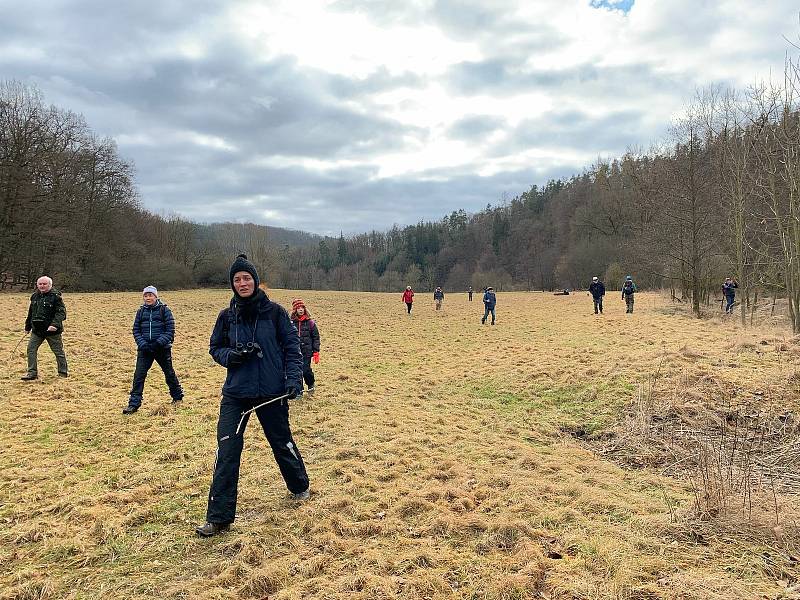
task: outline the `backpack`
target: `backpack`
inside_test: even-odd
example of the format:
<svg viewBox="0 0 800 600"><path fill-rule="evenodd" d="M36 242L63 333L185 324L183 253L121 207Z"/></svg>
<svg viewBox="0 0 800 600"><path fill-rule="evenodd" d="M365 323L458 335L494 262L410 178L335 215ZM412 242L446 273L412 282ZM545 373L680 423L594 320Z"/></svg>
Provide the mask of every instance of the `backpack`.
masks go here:
<svg viewBox="0 0 800 600"><path fill-rule="evenodd" d="M633 294L634 292L633 282L631 281L626 281L623 285L623 292L627 295Z"/></svg>

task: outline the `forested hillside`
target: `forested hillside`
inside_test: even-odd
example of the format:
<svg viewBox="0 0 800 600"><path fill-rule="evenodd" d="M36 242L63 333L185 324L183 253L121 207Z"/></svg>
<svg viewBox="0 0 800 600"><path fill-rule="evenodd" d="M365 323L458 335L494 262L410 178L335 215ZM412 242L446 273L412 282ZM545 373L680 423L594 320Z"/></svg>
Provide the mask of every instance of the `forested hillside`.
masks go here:
<svg viewBox="0 0 800 600"><path fill-rule="evenodd" d="M671 288L676 299L690 302L695 315L717 295L725 275L737 278L746 309L761 295L788 297L790 318L796 331L800 330L800 124L796 91L799 81L797 65L788 63L785 86L762 86L744 90L709 89L699 92L672 126L668 137L646 152L631 152L610 161L599 161L583 174L530 189L472 216L458 210L440 221L339 239L335 244L323 240L316 250L294 250L292 276L282 283L295 287L396 290L407 284L427 290L438 284L451 291L493 285L500 290L521 289L585 288L594 274L604 278L611 288L618 286L626 274L632 274L640 287Z"/></svg>
<svg viewBox="0 0 800 600"><path fill-rule="evenodd" d="M33 287L33 280L42 273L53 274L59 287L74 290L114 290L142 288L143 282L155 282L164 287L185 287L224 284L231 256L245 249L261 263L280 263L279 252L286 246L316 245L320 237L301 232L261 225L229 223L202 225L174 216L165 218L143 209L136 189L134 167L119 155L114 140L98 138L81 116L60 108L46 105L37 91L15 82L0 83L0 279L2 287Z"/></svg>
<svg viewBox="0 0 800 600"><path fill-rule="evenodd" d="M738 90L708 89L698 93L674 122L666 139L655 141L651 149L599 162L569 179L533 186L511 198L486 200L495 203L472 215L460 209L437 221L346 237L324 238L252 224L199 225L177 217L166 218L146 212L139 203L132 166L119 156L112 140L98 139L79 115L46 105L36 91L11 81L0 88L0 272L19 281L47 271L72 289L133 289L148 281L168 287L222 285L233 253L244 251L260 266L272 287L391 291L410 284L423 291L440 284L448 291L492 285L501 290L585 287L593 274L603 277L613 289L627 273L633 275L640 287L670 287L677 298L691 302L695 314L715 295L725 274L737 277L746 304L760 294L788 296L794 330L800 330L800 125L796 90L800 80L797 65L788 62L785 84Z"/></svg>

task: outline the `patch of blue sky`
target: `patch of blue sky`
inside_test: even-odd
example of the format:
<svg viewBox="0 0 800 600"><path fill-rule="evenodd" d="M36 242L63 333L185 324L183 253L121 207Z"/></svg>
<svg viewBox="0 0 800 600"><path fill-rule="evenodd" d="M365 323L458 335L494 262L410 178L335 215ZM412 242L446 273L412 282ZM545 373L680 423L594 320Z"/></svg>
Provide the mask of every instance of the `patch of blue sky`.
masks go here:
<svg viewBox="0 0 800 600"><path fill-rule="evenodd" d="M636 0L590 0L590 5L594 8L601 8L609 10L618 10L624 13L628 13L631 9L635 1Z"/></svg>

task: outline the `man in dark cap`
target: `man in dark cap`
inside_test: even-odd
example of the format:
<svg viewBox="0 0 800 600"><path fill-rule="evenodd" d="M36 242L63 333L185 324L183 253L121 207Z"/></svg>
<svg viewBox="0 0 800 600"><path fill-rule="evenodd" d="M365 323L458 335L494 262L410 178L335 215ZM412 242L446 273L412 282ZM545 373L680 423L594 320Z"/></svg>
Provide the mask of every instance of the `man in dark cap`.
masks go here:
<svg viewBox="0 0 800 600"><path fill-rule="evenodd" d="M210 339L210 353L216 362L227 368L228 374L223 388L217 432L218 443L217 456L208 502L206 523L195 530L199 536L209 537L227 530L235 518L240 464L244 432L249 416L243 413L270 399L282 398L255 410L292 498L299 501L309 499L309 479L299 450L293 441L288 418L288 399L296 397L302 387L303 360L297 331L284 308L270 300L259 286L259 278L255 266L241 253L230 268L229 279L234 294L229 307L220 312Z"/></svg>

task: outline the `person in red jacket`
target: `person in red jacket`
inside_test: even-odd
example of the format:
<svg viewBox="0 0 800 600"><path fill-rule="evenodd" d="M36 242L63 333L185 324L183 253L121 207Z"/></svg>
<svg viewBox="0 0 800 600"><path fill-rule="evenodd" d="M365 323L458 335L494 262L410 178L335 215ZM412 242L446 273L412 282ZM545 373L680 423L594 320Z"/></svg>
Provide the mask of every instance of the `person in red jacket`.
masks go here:
<svg viewBox="0 0 800 600"><path fill-rule="evenodd" d="M403 294L402 299L405 304L406 304L407 308L407 312L410 316L413 302L414 293L411 286L407 286L407 287Z"/></svg>
<svg viewBox="0 0 800 600"><path fill-rule="evenodd" d="M297 298L292 301L292 312L290 316L293 323L298 331L304 361L303 370L303 378L307 387L307 391L312 395L315 390L315 377L311 366L313 360L313 364L319 364L320 340L319 331L315 322L311 317L302 299Z"/></svg>

